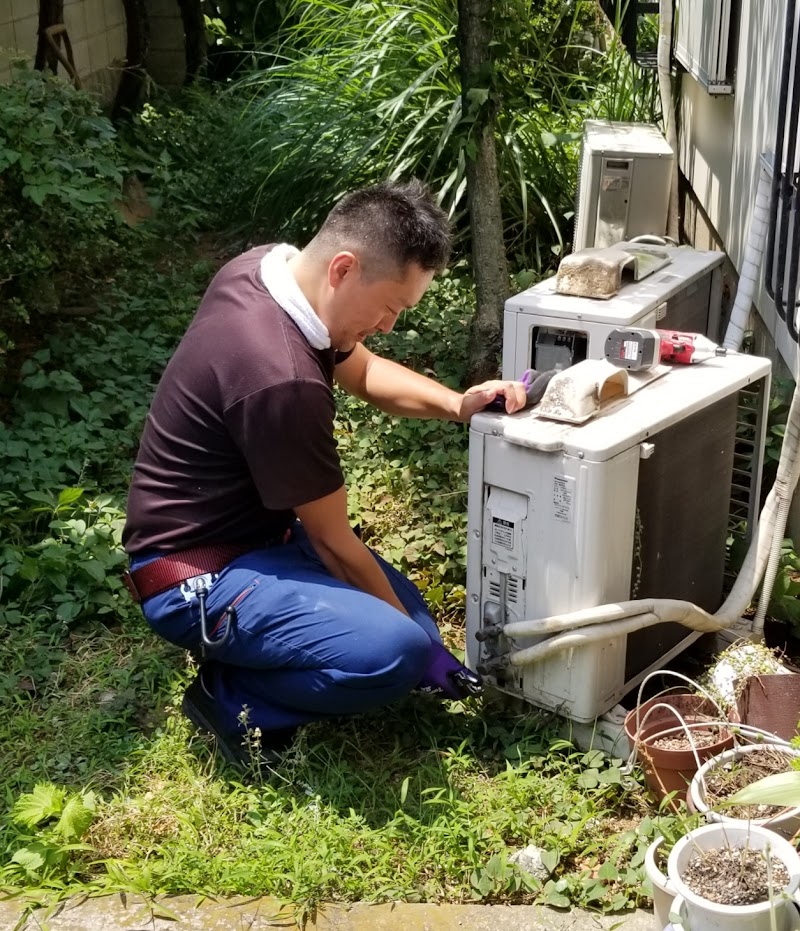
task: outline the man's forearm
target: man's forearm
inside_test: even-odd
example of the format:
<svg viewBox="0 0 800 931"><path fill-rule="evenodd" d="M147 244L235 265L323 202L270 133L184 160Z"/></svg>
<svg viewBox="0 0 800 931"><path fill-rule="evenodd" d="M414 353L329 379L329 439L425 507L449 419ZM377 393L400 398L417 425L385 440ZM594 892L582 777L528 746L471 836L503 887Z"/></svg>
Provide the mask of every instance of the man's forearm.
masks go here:
<svg viewBox="0 0 800 931"><path fill-rule="evenodd" d="M319 540L312 541L317 552L326 568L333 576L350 585L383 600L403 613L408 614L396 595L382 569L369 549L351 532L346 543L338 545L334 548Z"/></svg>
<svg viewBox="0 0 800 931"><path fill-rule="evenodd" d="M459 420L462 395L434 380L387 359L372 355L366 370L363 387L365 399L387 413L409 417Z"/></svg>

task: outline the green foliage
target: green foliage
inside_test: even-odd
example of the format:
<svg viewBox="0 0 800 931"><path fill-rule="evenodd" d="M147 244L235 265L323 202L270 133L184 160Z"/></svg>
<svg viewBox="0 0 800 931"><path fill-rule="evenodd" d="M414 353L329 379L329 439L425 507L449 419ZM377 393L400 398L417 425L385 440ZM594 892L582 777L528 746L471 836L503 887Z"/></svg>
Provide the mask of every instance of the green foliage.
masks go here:
<svg viewBox="0 0 800 931"><path fill-rule="evenodd" d="M427 6L382 5L387 18L374 42L368 30L379 23L364 3L344 9L334 25L367 43L357 85L341 84L358 62L358 52L342 51L312 93L287 79L285 96L253 97L241 120L235 97L194 96L184 112L158 101L146 108L121 142L91 107L62 84L52 92L65 122L90 151L85 165L56 165L70 204L45 188L41 205L90 219L79 229L68 224L41 235L42 268L52 269L68 247L80 248L82 278L70 281L77 300L94 291L97 312L89 319L61 323L28 354L0 428L0 700L9 711L0 726L0 768L5 773L7 818L0 818L0 886L37 895L77 891L270 893L311 910L322 900L492 901L579 904L612 912L644 902L642 859L659 819L637 823L633 795L616 759L579 752L556 735L549 721L472 702L442 705L416 697L368 717L309 726L283 769L246 785L212 760L209 746L176 710L189 673L185 657L152 635L119 582L124 492L150 393L213 270L184 253L182 242L215 224L232 221L248 197L247 174L258 163L275 168L263 197L277 177L310 195L306 206L280 203L294 229L304 229L350 182L418 172L436 182L456 220L463 214L463 175L472 115L459 113L452 50L453 5ZM467 429L459 424L393 420L349 398L341 403L337 430L356 520L363 520L366 539L414 577L456 648L463 623ZM487 83L487 96L525 94L526 107L509 106L499 121L506 203L515 203L508 240L537 269L543 266L565 218L581 106L566 110L555 75L581 68L568 38L588 25L550 0L541 10L520 3L497 25L505 64ZM470 281L453 273L434 283L428 297L374 348L457 387L463 380L473 290ZM134 232L119 227L109 206L128 169L144 178L159 218ZM310 62L321 66L338 46L308 20L284 73L302 73L301 38ZM551 877L540 883L510 864L509 851L530 843L541 845ZM39 207L16 175L29 163L21 156L0 173L0 185L15 177L23 209ZM524 60L510 54L530 21L538 23ZM75 191L103 189L103 199L87 203ZM263 147L245 124L272 131ZM34 268L33 233L21 254ZM56 157L43 141L39 157ZM29 213L36 230L45 214ZM16 271L3 296L19 285ZM382 127L392 138L370 139Z"/></svg>
<svg viewBox="0 0 800 931"><path fill-rule="evenodd" d="M24 829L13 841L19 845L11 856L9 873L18 872L27 881L41 881L64 876L73 852L92 849L79 842L89 827L95 815L97 800L92 791L69 794L51 784L37 784L32 792L24 794L16 801L11 813L12 820Z"/></svg>
<svg viewBox="0 0 800 931"><path fill-rule="evenodd" d="M772 383L770 398L767 410L767 423L764 453L764 471L765 495L774 483L784 437L786 424L792 397L795 387L792 379L776 377Z"/></svg>
<svg viewBox="0 0 800 931"><path fill-rule="evenodd" d="M116 255L119 219L112 205L120 195L123 171L113 129L90 96L51 76L21 68L14 71L12 83L0 86L0 227L4 231L0 243L0 360L9 347L13 333L37 314L51 313L104 283L108 265Z"/></svg>
<svg viewBox="0 0 800 931"><path fill-rule="evenodd" d="M259 782L244 784L209 764L207 744L198 741L187 754L188 723L172 713L152 740L133 753L125 777L97 811L85 840L92 850L73 848L47 886L64 894L79 888L94 893L136 889L137 893L268 894L296 903L306 914L325 901L419 901L529 902L565 906L581 904L612 913L643 902L643 853L659 827L659 817L622 829L609 818L633 800L618 771L622 761L576 751L534 715L493 717L487 707L412 700L360 719L308 726L279 773L266 773ZM509 862L510 851L533 843L540 847L551 877L537 880ZM2 876L7 885L31 886L22 865L9 857ZM63 797L60 788L48 786L37 806L44 814L48 795ZM8 852L19 850L20 836L7 837ZM40 841L42 830L22 838L26 844Z"/></svg>
<svg viewBox="0 0 800 931"><path fill-rule="evenodd" d="M231 227L249 211L243 204L250 178L247 152L239 152L232 143L240 117L242 105L234 95L223 96L211 87L200 85L184 90L178 98L156 97L146 103L120 131L125 155L147 187L150 202L157 213L149 225L156 235L167 239L177 233L193 233Z"/></svg>
<svg viewBox="0 0 800 931"><path fill-rule="evenodd" d="M149 266L130 270L137 283L135 296L125 289L125 274L111 292L118 304L104 307L80 328L62 323L49 343L32 355L24 364L9 422L0 425L0 627L23 637L34 637L35 648L7 652L7 665L0 664L0 698L12 696L21 677L40 689L55 672L50 651L64 638L66 629L96 618L130 618L134 611L121 583L123 502L133 456L149 400L149 387L165 365L196 304L200 280L207 281L209 266L184 264L179 275L155 274Z"/></svg>
<svg viewBox="0 0 800 931"><path fill-rule="evenodd" d="M771 618L790 624L796 635L800 632L800 557L795 550L793 541L787 538L783 541L779 566L768 608L768 613Z"/></svg>
<svg viewBox="0 0 800 931"><path fill-rule="evenodd" d="M207 38L211 46L216 45L228 48L240 48L246 45L251 46L268 39L284 20L289 6L288 0L205 0L204 7L208 11L205 16Z"/></svg>
<svg viewBox="0 0 800 931"><path fill-rule="evenodd" d="M795 808L800 807L800 767L796 758L791 761L793 769L789 772L773 774L756 781L744 787L726 799L727 804L734 805L777 805ZM795 749L800 745L800 739L796 737L790 742Z"/></svg>
<svg viewBox="0 0 800 931"><path fill-rule="evenodd" d="M363 539L416 581L440 619L458 620L463 612L465 560L467 453L467 427L455 423L393 418L342 392L337 401L338 416L337 441L348 480L351 517L362 524ZM468 323L474 308L473 283L452 274L435 280L419 305L403 313L392 333L371 339L370 348L456 389L464 382L467 355Z"/></svg>
<svg viewBox="0 0 800 931"><path fill-rule="evenodd" d="M591 71L596 89L583 117L628 122L642 122L659 124L663 121L661 103L656 70L641 68L630 56L618 37L613 34L609 37L608 49L600 54L594 49L586 51L586 61L592 60Z"/></svg>
<svg viewBox="0 0 800 931"><path fill-rule="evenodd" d="M470 130L482 106L497 108L498 160L509 250L538 267L550 261L550 244L563 242L573 201L576 135L593 86L590 74L571 73L580 57L570 40L574 34L582 39L594 26L594 4L504 4L493 21L495 58L484 87L470 88L466 108L462 107L456 38L456 6L448 0L375 4L363 0L343 6L329 0L295 0L289 10L291 25L281 33L281 46L265 50L266 67L241 80L239 90L250 95L234 144L239 152L249 149L255 188L250 199L262 224L300 242L307 240L335 199L349 189L386 178L421 177L431 184L462 237L467 236L465 183L466 161L475 152Z"/></svg>

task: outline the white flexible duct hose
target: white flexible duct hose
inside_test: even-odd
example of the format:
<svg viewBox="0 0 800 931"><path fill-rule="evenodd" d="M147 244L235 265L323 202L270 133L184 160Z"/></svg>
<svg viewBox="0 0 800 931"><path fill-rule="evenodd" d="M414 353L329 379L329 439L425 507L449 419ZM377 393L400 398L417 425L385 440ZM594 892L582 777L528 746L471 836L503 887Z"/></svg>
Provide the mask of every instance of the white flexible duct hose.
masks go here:
<svg viewBox="0 0 800 931"><path fill-rule="evenodd" d="M678 162L678 144L671 78L671 42L673 23L673 0L659 0L659 31L657 49L657 71L665 137L674 154L667 223L667 235L677 242L679 234Z"/></svg>
<svg viewBox="0 0 800 931"><path fill-rule="evenodd" d="M757 284L768 226L771 187L771 183L766 167L762 165L757 186L756 197L742 263L737 291L723 343L724 347L735 350L740 348L744 337Z"/></svg>

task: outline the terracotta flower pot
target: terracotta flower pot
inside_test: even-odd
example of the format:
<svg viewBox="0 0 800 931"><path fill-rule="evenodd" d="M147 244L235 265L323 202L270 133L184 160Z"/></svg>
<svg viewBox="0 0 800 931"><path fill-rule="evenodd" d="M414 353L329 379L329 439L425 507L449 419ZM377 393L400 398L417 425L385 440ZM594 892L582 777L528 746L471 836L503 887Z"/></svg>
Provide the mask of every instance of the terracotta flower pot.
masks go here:
<svg viewBox="0 0 800 931"><path fill-rule="evenodd" d="M672 709L676 710L688 725L699 724L705 721L719 721L719 711L711 701L695 693L674 693L657 696L644 703L637 709L630 710L623 724L632 749L636 746L648 786L659 800L674 792L683 797L694 774L698 768L698 764L732 746L734 737L727 728L721 728L719 739L706 746L699 746L694 749L665 749L654 746L653 742L665 731L677 728L671 736L686 735ZM691 728L689 734L697 735L697 728ZM637 719L641 732L637 734ZM669 707L655 707L662 704Z"/></svg>

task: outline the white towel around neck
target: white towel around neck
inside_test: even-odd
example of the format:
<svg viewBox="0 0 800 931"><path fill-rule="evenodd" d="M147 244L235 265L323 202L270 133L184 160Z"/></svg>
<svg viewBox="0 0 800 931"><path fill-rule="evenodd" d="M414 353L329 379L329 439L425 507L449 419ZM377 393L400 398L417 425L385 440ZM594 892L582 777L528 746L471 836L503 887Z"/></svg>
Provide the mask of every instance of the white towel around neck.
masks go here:
<svg viewBox="0 0 800 931"><path fill-rule="evenodd" d="M316 350L328 349L331 344L329 332L308 301L288 267L288 260L300 251L296 248L286 243L277 245L265 254L261 262L260 271L263 283L274 299L293 320L309 343Z"/></svg>

